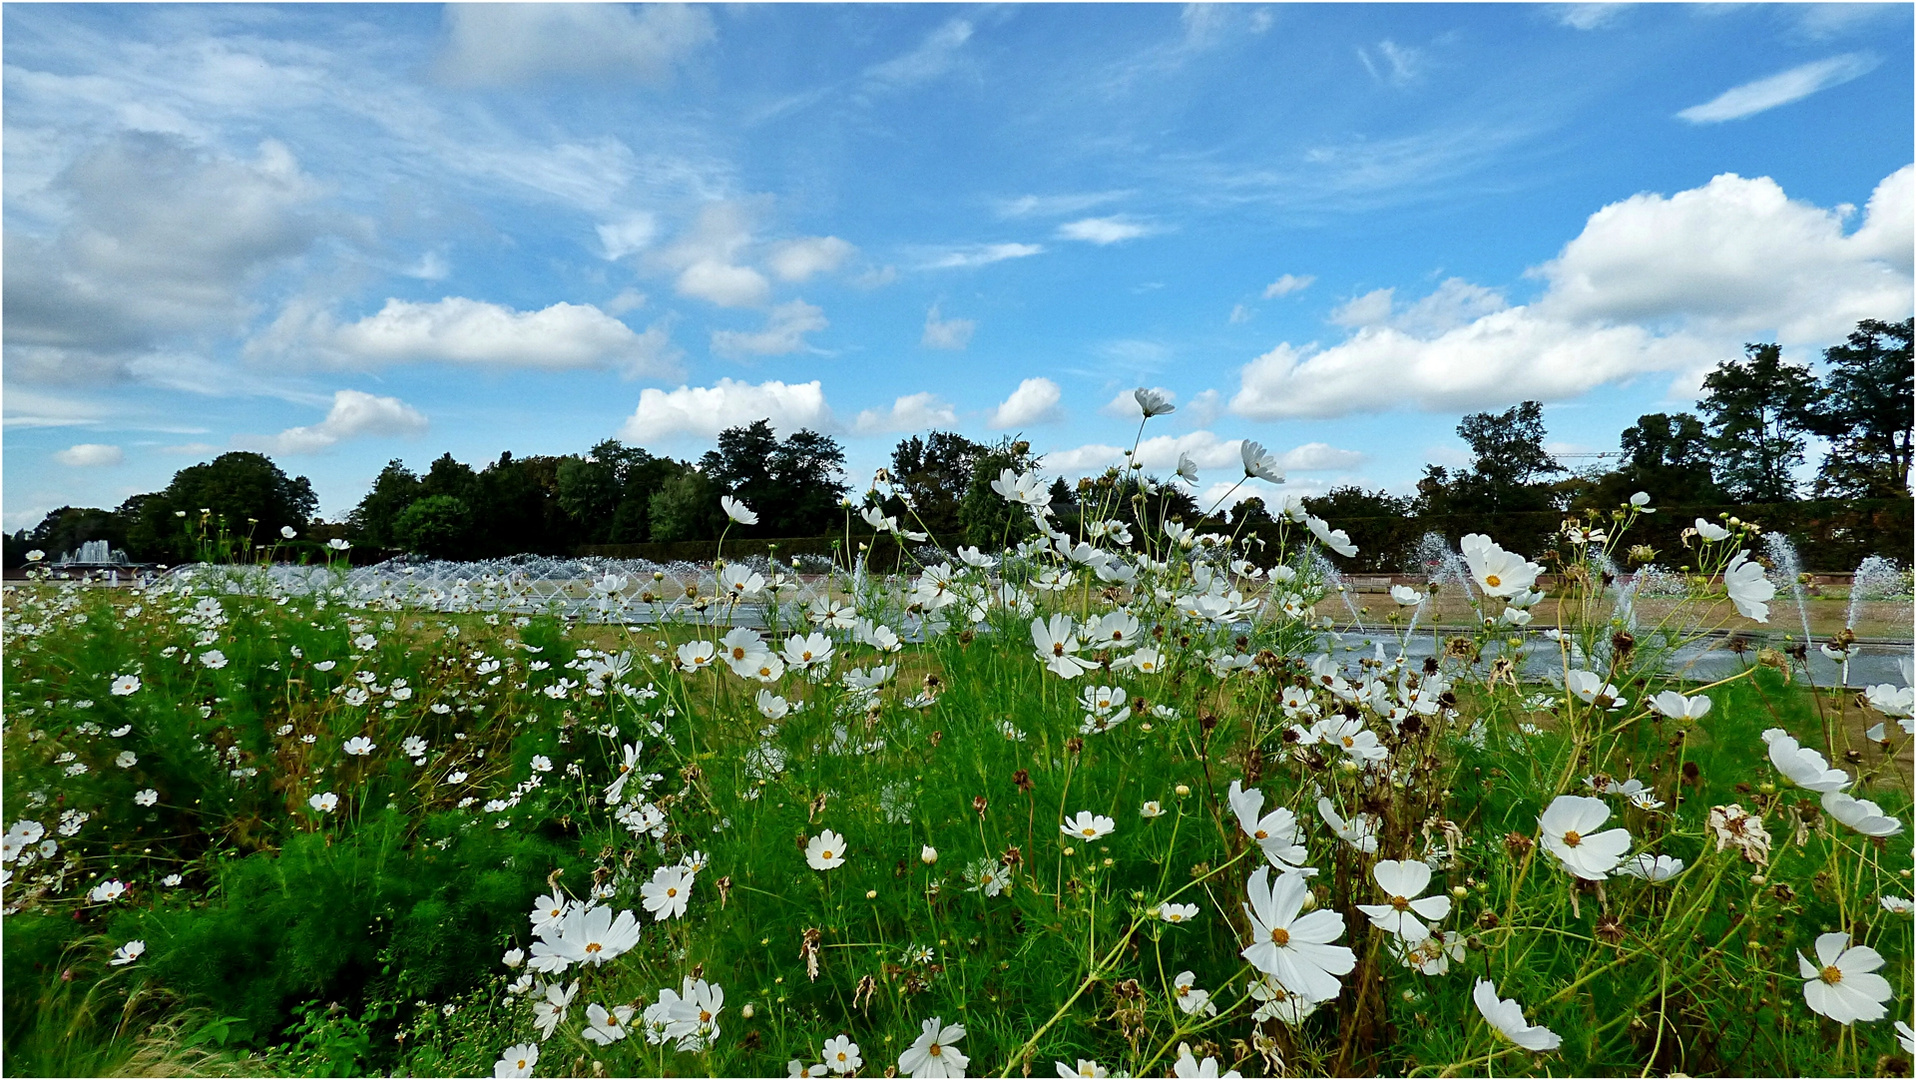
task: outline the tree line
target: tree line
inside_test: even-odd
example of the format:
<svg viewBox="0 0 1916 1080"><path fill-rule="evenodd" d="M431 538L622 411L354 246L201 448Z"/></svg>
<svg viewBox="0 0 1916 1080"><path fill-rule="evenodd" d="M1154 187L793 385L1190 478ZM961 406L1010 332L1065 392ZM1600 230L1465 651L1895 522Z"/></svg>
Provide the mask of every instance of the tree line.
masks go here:
<svg viewBox="0 0 1916 1080"><path fill-rule="evenodd" d="M198 533L215 529L265 547L291 527L304 543L343 538L363 550L471 560L520 553L569 555L582 546L712 540L727 526L718 498L730 494L757 512L756 526L731 525L735 538L818 537L846 527L844 449L829 435L802 429L780 438L766 419L721 431L716 446L694 462L605 439L583 454L500 458L477 469L444 453L420 473L395 458L342 522L316 520L317 500L306 477L289 477L265 455L238 451L180 470L163 491L133 496L114 509L62 507L5 540L8 566L36 547L55 557L101 538L137 561L171 563L194 557ZM1865 321L1841 344L1825 350L1823 375L1784 361L1776 344L1752 344L1707 375L1698 413L1647 413L1622 433L1615 465L1568 470L1549 451L1539 402L1465 416L1457 429L1473 458L1466 468L1427 465L1413 495L1345 486L1303 501L1307 511L1329 520L1608 509L1645 490L1668 507L1787 502L1800 498L1910 498L1913 322ZM1016 437L985 444L949 431L901 439L874 492L855 497L905 530L983 546L1029 534L1029 521L988 486L1004 467L1026 472L1042 462ZM1194 521L1204 512L1183 489L1152 476L1113 469L1072 486L1058 478L1049 489L1053 511L1067 525L1087 510L1136 525L1140 511ZM1807 491L1794 478L1811 434L1828 440L1828 449ZM1269 517L1261 499L1236 507L1235 520Z"/></svg>

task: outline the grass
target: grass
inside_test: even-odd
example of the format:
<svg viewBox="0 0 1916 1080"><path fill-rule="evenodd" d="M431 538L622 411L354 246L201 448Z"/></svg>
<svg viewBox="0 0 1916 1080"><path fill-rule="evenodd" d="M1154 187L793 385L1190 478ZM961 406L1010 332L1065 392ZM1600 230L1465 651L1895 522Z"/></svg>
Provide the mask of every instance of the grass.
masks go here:
<svg viewBox="0 0 1916 1080"><path fill-rule="evenodd" d="M801 589L856 598L859 615L921 639L887 652L837 628L829 672L789 670L771 682L675 665L680 646L726 633L711 621L624 628L500 610L429 611L376 595L287 593L242 568L186 586L112 591L43 583L7 590L5 818L40 823L59 850L12 859L7 890L5 1071L20 1074L484 1075L512 1044L539 1044L538 1075L775 1075L820 1061L827 1037L853 1037L870 1076L895 1066L930 1017L961 1025L971 1074L1046 1074L1084 1059L1136 1075L1163 1075L1187 1051L1249 1073L1871 1074L1905 1060L1887 1020L1842 1025L1809 1009L1794 954L1833 929L1881 952L1896 991L1888 1017L1909 1015L1910 922L1879 899L1910 894L1908 738L1868 743L1862 731L1883 719L1854 695L1810 688L1783 654L1752 648L1747 669L1713 687L1675 684L1658 672L1661 653L1733 623L1707 591L1646 618L1632 649L1613 647L1612 600L1600 586L1533 607L1533 624L1563 627L1567 668L1596 671L1625 704L1516 681L1481 595L1430 669L1333 650L1317 615L1284 616L1287 593L1302 610L1339 611L1301 541L1259 557L1295 578L1222 573L1227 550L1153 535L1128 549L1137 584L1036 588L1055 555L873 582L785 583L772 644L812 631ZM1312 908L1337 914L1352 961L1329 1000L1306 1001L1247 962L1246 879L1267 860L1229 803L1234 782L1294 814ZM1601 795L1632 850L1683 859L1670 882L1575 879L1538 843L1542 810L1599 777L1640 780L1654 809ZM501 955L536 944L526 914L551 889L639 916L638 942L609 962L530 979ZM1420 971L1357 906L1381 902L1372 872L1379 859L1423 861L1451 908L1436 924L1455 944ZM1836 821L1770 765L1762 734L1782 728L1844 770L1902 829L1870 838ZM1033 655L1032 619L1065 613L1076 629L1120 610L1139 620L1122 646L1084 646L1077 655L1102 663L1155 648L1162 670L1095 669L1063 679ZM1470 998L1485 977L1562 1043L1535 1054L1497 1036ZM724 990L714 1027L647 1039L646 1012L699 981ZM1772 840L1761 855L1717 843L1711 809L1732 805L1756 816ZM696 869L683 917L649 916L641 887L681 865ZM1208 580L1265 602L1252 620L1187 616ZM629 1035L606 1045L587 1039L587 1006L634 1006ZM1124 689L1129 716L1098 731L1080 695L1095 686ZM1702 721L1674 721L1645 704L1664 689L1710 697ZM1377 762L1318 741L1347 715L1378 741ZM1318 802L1374 825L1374 852L1338 839ZM842 865L812 869L805 848L829 828L847 840ZM532 1003L578 980L563 1019L542 1035ZM1112 819L1107 835L1069 836L1059 827L1082 811ZM884 666L890 675L867 689L844 676ZM147 951L125 966L107 960L131 939ZM121 898L91 898L109 879L129 886ZM1167 905L1188 903L1196 917L1167 923Z"/></svg>

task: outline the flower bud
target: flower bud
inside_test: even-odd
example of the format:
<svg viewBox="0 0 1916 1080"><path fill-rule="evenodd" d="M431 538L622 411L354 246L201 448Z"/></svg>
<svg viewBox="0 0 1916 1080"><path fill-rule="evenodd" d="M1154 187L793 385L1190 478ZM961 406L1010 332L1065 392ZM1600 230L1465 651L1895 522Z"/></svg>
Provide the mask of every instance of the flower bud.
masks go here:
<svg viewBox="0 0 1916 1080"><path fill-rule="evenodd" d="M928 866L936 863L938 859L938 853L936 849L928 845L921 846L920 858L921 862Z"/></svg>

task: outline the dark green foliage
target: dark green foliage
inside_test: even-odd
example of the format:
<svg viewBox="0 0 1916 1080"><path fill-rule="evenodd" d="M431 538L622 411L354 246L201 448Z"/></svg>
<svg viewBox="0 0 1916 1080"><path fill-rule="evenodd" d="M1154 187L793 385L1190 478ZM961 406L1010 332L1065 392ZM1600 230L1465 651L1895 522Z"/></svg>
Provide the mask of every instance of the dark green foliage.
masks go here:
<svg viewBox="0 0 1916 1080"><path fill-rule="evenodd" d="M473 525L471 512L464 500L454 495L433 495L418 499L409 504L393 523L391 537L394 546L406 551L435 558L454 558L466 549Z"/></svg>
<svg viewBox="0 0 1916 1080"><path fill-rule="evenodd" d="M24 531L19 541L24 547L42 549L50 561L75 551L84 543L91 540L105 540L113 547L124 548L126 543L126 521L116 514L95 508L78 508L67 506L51 511L33 529Z"/></svg>
<svg viewBox="0 0 1916 1080"><path fill-rule="evenodd" d="M178 561L196 557L199 529L224 533L238 540L249 538L262 545L277 541L283 525L303 530L317 507L317 499L306 477L290 478L266 456L251 452L231 452L179 471L166 489L122 510L131 512L125 525L128 550L136 559Z"/></svg>
<svg viewBox="0 0 1916 1080"><path fill-rule="evenodd" d="M1025 511L1006 502L990 485L1007 468L1019 473L1031 471L1039 466L1041 458L1032 456L1029 442L1012 437L1006 437L990 445L978 457L959 512L959 523L966 542L984 547L994 547L1007 537L1014 541L1035 532Z"/></svg>
<svg viewBox="0 0 1916 1080"><path fill-rule="evenodd" d="M1706 395L1699 405L1708 418L1717 479L1731 496L1749 502L1781 502L1795 498L1796 486L1791 470L1803 460L1805 420L1817 393L1814 378L1807 367L1785 363L1776 344L1749 344L1744 360L1725 360L1703 380Z"/></svg>
<svg viewBox="0 0 1916 1080"><path fill-rule="evenodd" d="M977 462L987 447L953 432L933 431L922 438L914 435L901 440L892 451L890 471L894 482L913 497L917 522L912 527L940 534L955 532L959 529L960 513ZM886 513L898 514L904 507L894 501L886 504ZM910 520L901 516L901 523Z"/></svg>
<svg viewBox="0 0 1916 1080"><path fill-rule="evenodd" d="M1356 485L1343 485L1332 489L1322 496L1305 497L1302 501L1306 511L1336 525L1351 518L1395 517L1410 513L1414 500L1391 495L1386 490L1367 491Z"/></svg>
<svg viewBox="0 0 1916 1080"><path fill-rule="evenodd" d="M716 494L703 472L685 465L666 478L648 502L649 533L654 542L702 541L716 537L725 519Z"/></svg>
<svg viewBox="0 0 1916 1080"><path fill-rule="evenodd" d="M700 468L716 494L728 494L746 503L760 518L756 526L736 526L733 531L742 536L798 537L825 534L843 521L840 500L847 489L843 479L844 450L830 437L803 428L780 442L766 419L741 427L728 428L719 434L717 448L701 457Z"/></svg>
<svg viewBox="0 0 1916 1080"><path fill-rule="evenodd" d="M1908 497L1911 465L1912 413L1916 411L1916 367L1912 366L1912 319L1896 323L1865 319L1844 343L1825 350L1824 357L1829 369L1813 404L1806 411L1805 428L1830 440L1829 452L1819 468L1815 489L1820 497Z"/></svg>
<svg viewBox="0 0 1916 1080"><path fill-rule="evenodd" d="M1426 514L1492 514L1556 509L1555 495L1543 479L1564 470L1544 448L1545 431L1541 403L1529 400L1500 413L1481 412L1464 417L1456 432L1470 447L1473 459L1470 469L1454 473L1442 466L1426 466L1424 479L1418 484L1418 510Z"/></svg>

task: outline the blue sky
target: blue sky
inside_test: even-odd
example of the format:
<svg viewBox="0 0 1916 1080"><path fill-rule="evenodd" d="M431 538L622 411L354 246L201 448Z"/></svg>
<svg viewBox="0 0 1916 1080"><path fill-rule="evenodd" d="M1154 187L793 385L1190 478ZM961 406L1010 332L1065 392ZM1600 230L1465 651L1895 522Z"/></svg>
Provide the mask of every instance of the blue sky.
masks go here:
<svg viewBox="0 0 1916 1080"><path fill-rule="evenodd" d="M5 7L5 527L17 530L59 504L112 505L228 448L259 449L315 483L327 516L344 515L387 460L580 452L606 436L695 457L721 427L762 417L839 436L858 486L901 436L938 426L983 439L1023 431L1058 473L1097 471L1136 431L1117 397L1138 384L1175 392L1180 411L1153 424L1146 463L1166 471L1181 449L1200 460L1206 490L1229 486L1244 437L1277 450L1300 494L1349 483L1408 491L1426 461L1459 463L1458 416L1539 397L1558 450L1602 452L1640 413L1691 407L1703 373L1751 340L1811 361L1862 318L1912 313L1912 14L1909 5L549 6L158 6Z"/></svg>

